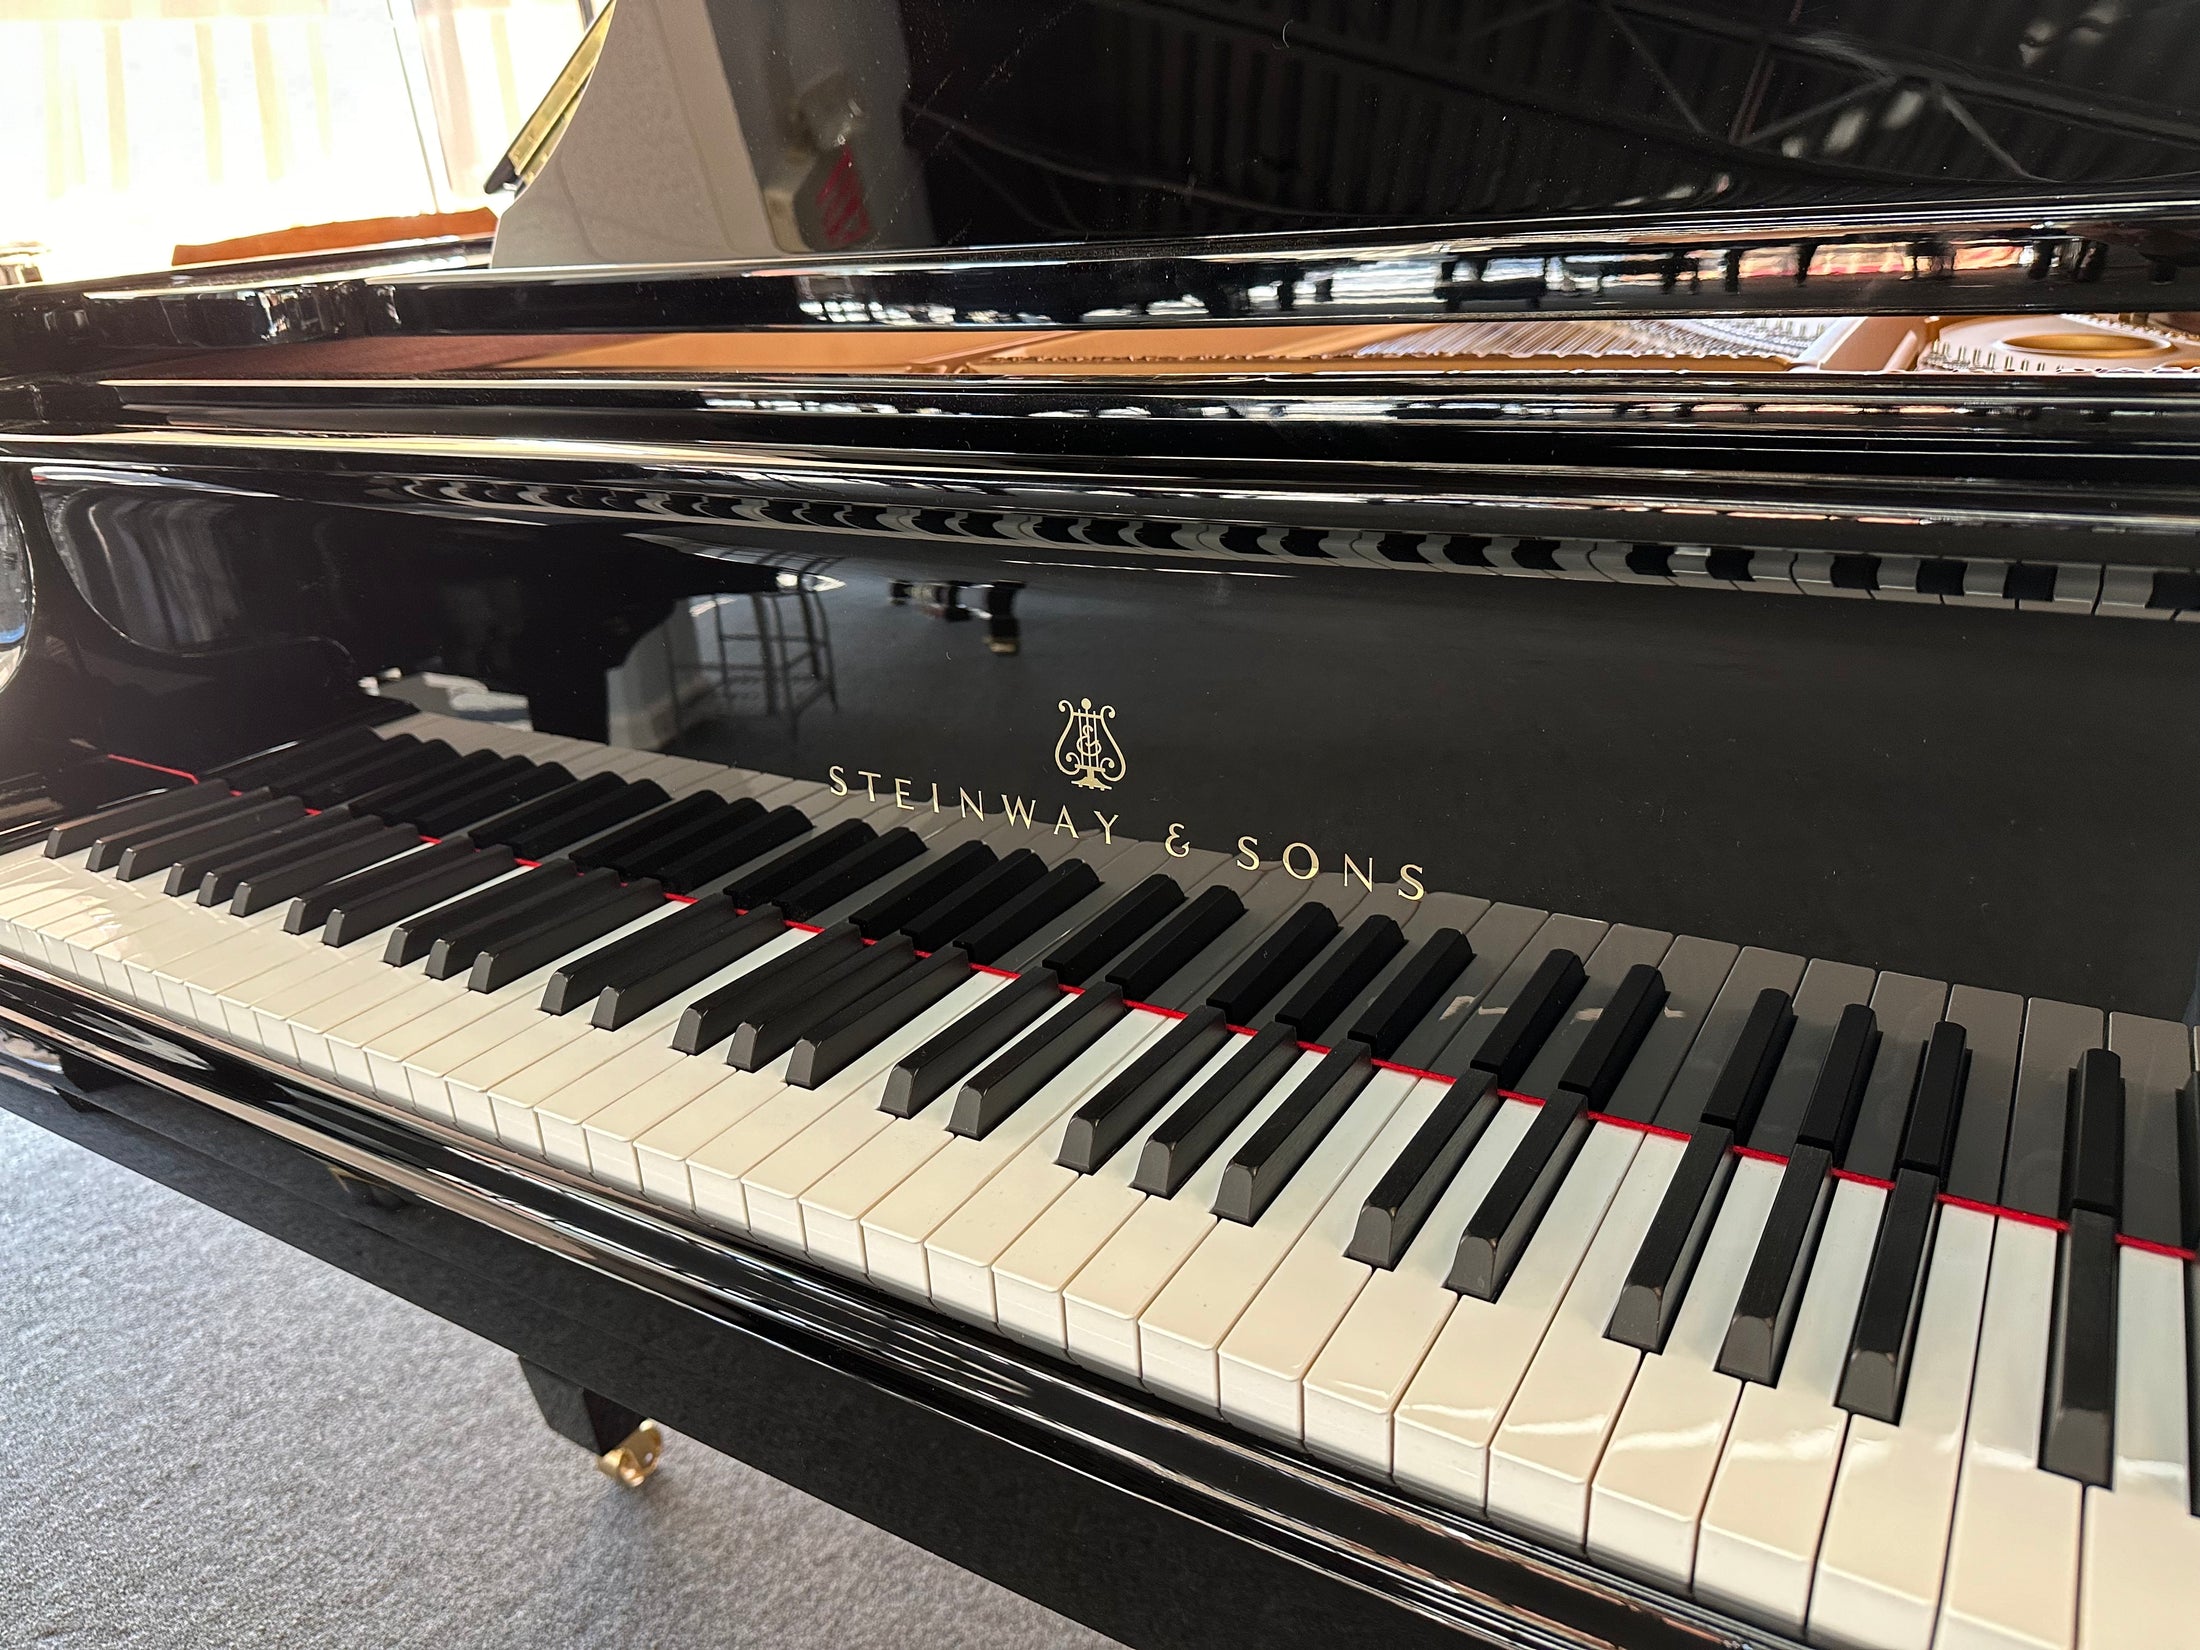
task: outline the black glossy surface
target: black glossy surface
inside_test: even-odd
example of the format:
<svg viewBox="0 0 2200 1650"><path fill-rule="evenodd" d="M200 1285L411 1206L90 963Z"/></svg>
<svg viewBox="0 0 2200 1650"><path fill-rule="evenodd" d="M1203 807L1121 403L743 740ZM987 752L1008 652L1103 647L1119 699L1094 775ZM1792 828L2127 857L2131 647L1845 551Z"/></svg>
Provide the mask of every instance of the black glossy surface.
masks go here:
<svg viewBox="0 0 2200 1650"><path fill-rule="evenodd" d="M2182 1015L2200 948L2200 887L2184 872L2188 817L2200 801L2200 714L2187 687L2200 634L2187 624L1552 580L1457 578L1366 564L1232 568L1064 545L1002 543L990 551L843 532L806 539L687 517L667 544L577 519L489 522L487 508L397 489L325 507L161 485L113 488L82 478L48 485L45 518L138 646L115 642L116 662L38 660L9 696L26 719L44 694L72 694L62 722L109 746L187 767L253 746L292 720L341 714L345 683L378 669L452 668L524 696L538 728L602 736L608 677L687 592L741 590L762 568L807 569L834 640L836 705L812 705L797 723L739 708L702 718L675 748L811 779L870 770L930 790L1028 798L1044 822L1085 798L1050 765L1065 690L1114 704L1130 770L1099 802L1122 834L1227 850L1249 834L1266 862L1296 840L1324 856L1312 895L1341 893L1343 854L1392 885L1405 864L1437 887L2166 1017ZM913 566L982 583L1011 572L1022 585L1020 651L1006 655L889 597ZM319 696L264 686L299 648L342 651ZM2082 815L2050 808L2042 773L2119 798L2117 809ZM218 624L119 594L140 587L226 603ZM49 596L54 628L100 630L90 614ZM97 672L90 694L66 688L65 668ZM402 613L376 605L383 590L410 592ZM1372 903L1409 916L1393 887Z"/></svg>

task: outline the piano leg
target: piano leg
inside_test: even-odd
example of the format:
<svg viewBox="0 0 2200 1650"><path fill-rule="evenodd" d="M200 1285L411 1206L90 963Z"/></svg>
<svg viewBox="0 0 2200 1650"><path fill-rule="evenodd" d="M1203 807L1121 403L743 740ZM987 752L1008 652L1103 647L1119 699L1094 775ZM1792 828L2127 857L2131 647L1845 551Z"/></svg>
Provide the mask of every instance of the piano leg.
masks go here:
<svg viewBox="0 0 2200 1650"><path fill-rule="evenodd" d="M595 1454L599 1470L631 1489L638 1487L658 1468L663 1450L663 1435L655 1422L523 1358L520 1366L543 1418L553 1431Z"/></svg>

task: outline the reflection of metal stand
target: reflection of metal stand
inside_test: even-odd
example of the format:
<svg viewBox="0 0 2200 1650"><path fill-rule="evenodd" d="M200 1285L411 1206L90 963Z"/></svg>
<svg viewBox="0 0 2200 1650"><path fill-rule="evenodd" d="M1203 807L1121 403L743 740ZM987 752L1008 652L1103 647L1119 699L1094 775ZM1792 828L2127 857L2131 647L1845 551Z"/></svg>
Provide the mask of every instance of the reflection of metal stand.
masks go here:
<svg viewBox="0 0 2200 1650"><path fill-rule="evenodd" d="M995 654L1014 655L1020 652L1021 626L1014 610L1016 597L1024 587L1021 581L1000 581L975 585L957 580L929 584L896 579L889 584L889 602L896 606L914 605L918 611L951 623L969 621L975 614L963 599L966 591L978 593L987 621L987 648Z"/></svg>
<svg viewBox="0 0 2200 1650"><path fill-rule="evenodd" d="M785 717L790 734L803 712L821 700L838 705L828 617L810 579L820 564L812 564L780 572L776 588L740 595L724 595L696 600L689 608L698 638L698 667L710 683L710 694L728 715L740 714L744 695L760 696L762 715ZM739 623L744 603L750 620L748 629Z"/></svg>

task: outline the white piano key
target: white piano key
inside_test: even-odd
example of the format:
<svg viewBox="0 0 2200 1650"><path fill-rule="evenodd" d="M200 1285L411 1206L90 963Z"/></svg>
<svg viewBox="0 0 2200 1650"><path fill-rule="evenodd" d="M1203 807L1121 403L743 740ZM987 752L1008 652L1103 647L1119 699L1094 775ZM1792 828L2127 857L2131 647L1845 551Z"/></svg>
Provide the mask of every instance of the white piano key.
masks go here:
<svg viewBox="0 0 2200 1650"><path fill-rule="evenodd" d="M2200 1645L2200 1619L2193 1610L2194 1579L2200 1575L2200 1522L2186 1509L2154 1496L2089 1486L2085 1495L2077 1641L2082 1650L2119 1650L2128 1646L2174 1646L2188 1650Z"/></svg>
<svg viewBox="0 0 2200 1650"><path fill-rule="evenodd" d="M1657 965L1669 991L1664 1007L1643 1040L1606 1108L1614 1116L1646 1122L1654 1119L1667 1092L1679 1074L1741 951L1736 945L1684 935L1676 939Z"/></svg>
<svg viewBox="0 0 2200 1650"><path fill-rule="evenodd" d="M1671 947L1673 937L1668 933L1623 925L1614 925L1588 949L1576 948L1584 958L1586 979L1582 989L1518 1081L1518 1092L1547 1099L1555 1096L1560 1079L1599 1020L1628 971L1637 965L1656 965Z"/></svg>
<svg viewBox="0 0 2200 1650"><path fill-rule="evenodd" d="M1467 1032L1479 1005L1550 916L1546 911L1501 903L1490 905L1466 932L1474 953L1473 960L1453 984L1447 997L1403 1040L1393 1058L1398 1065L1422 1070L1463 1069L1463 1063L1449 1059L1452 1044Z"/></svg>
<svg viewBox="0 0 2200 1650"><path fill-rule="evenodd" d="M1945 1204L1938 1211L1927 1282L1899 1424L1891 1426L1870 1416L1850 1416L1811 1592L1808 1635L1813 1641L1873 1650L1929 1650L1940 1598L1994 1235L1994 1216Z"/></svg>
<svg viewBox="0 0 2200 1650"><path fill-rule="evenodd" d="M445 1121L455 1121L447 1075L517 1039L540 1030L545 1022L577 1018L581 1010L570 1016L550 1016L541 1011L542 998L559 963L554 961L501 989L512 989L531 980L533 992L517 992L496 1010L476 1016L408 1057L404 1063L409 1102L414 1109ZM655 913L624 925L604 936L609 943L622 940L646 925Z"/></svg>
<svg viewBox="0 0 2200 1650"><path fill-rule="evenodd" d="M1243 1039L1229 1035L1215 1054L1092 1174L1066 1169L1057 1160L1069 1119L1065 1115L1037 1136L1018 1156L926 1238L927 1266L933 1303L953 1315L988 1326L998 1324L995 1265L1064 1196L1095 1183L1133 1195L1129 1183L1145 1141L1180 1095L1226 1064ZM1100 1088L1097 1082L1086 1089L1087 1099ZM1127 1060L1107 1074L1111 1079Z"/></svg>
<svg viewBox="0 0 2200 1650"><path fill-rule="evenodd" d="M552 1105L537 1108L546 1154L553 1161L569 1161L577 1139L583 1159L575 1167L679 1210L699 1213L688 1163L695 1151L785 1089L791 1050L755 1070L739 1072L708 1054L683 1059L683 1064L714 1068L724 1076L710 1084L678 1069L665 1071L619 1096L577 1128Z"/></svg>
<svg viewBox="0 0 2200 1650"><path fill-rule="evenodd" d="M1148 1203L1167 1205L1182 1200L1186 1214L1212 1222L1211 1206L1223 1167L1286 1097L1291 1085L1288 1079L1276 1082L1170 1199L1152 1198L1130 1185L1143 1139L1171 1112L1177 1100L1159 1109L1146 1128L1098 1172L1083 1176L1004 1252L992 1267L997 1324L1015 1338L1067 1355L1068 1346L1064 1293L1115 1236L1138 1218ZM1189 1095L1238 1050L1235 1040L1177 1096Z"/></svg>
<svg viewBox="0 0 2200 1650"><path fill-rule="evenodd" d="M810 1090L789 1086L696 1149L688 1158L688 1175L698 1211L728 1229L746 1229L751 1225L746 1183L751 1174L846 1102L863 1105L874 1115L892 1061L953 1020L947 1002L938 1005L828 1081Z"/></svg>
<svg viewBox="0 0 2200 1650"><path fill-rule="evenodd" d="M1440 1335L1398 1402L1393 1426L1393 1479L1441 1504L1479 1512L1487 1506L1491 1444L1508 1418L1516 1423L1506 1438L1508 1517L1557 1535L1567 1547L1579 1548L1586 1523L1589 1482L1640 1359L1636 1350L1603 1335L1619 1292L1684 1150L1682 1140L1632 1130L1642 1136L1616 1194L1522 1376L1482 1362L1465 1318L1457 1335Z"/></svg>
<svg viewBox="0 0 2200 1650"><path fill-rule="evenodd" d="M1745 1383L1708 1496L1697 1541L1694 1588L1697 1599L1794 1634L1803 1630L1822 1530L1847 1428L1848 1414L1834 1402L1886 1198L1883 1188L1854 1181L1836 1182L1776 1386Z"/></svg>
<svg viewBox="0 0 2200 1650"><path fill-rule="evenodd" d="M1230 1157L1218 1149L1171 1199L1149 1198L1077 1273L1063 1293L1065 1347L1071 1358L1136 1382L1140 1371L1137 1327L1139 1316L1218 1222L1212 1208ZM1319 1066L1322 1057L1308 1051L1292 1064L1272 1087L1259 1110L1269 1114ZM1241 1146L1248 1136L1240 1131L1234 1136Z"/></svg>
<svg viewBox="0 0 2200 1650"><path fill-rule="evenodd" d="M961 1079L910 1118L891 1120L892 1126L872 1136L801 1195L805 1247L813 1258L860 1276L866 1269L863 1217L955 1138L947 1130L961 1084ZM1038 1036L1077 999L1064 992L1059 1001L995 1053L1007 1052Z"/></svg>
<svg viewBox="0 0 2200 1650"><path fill-rule="evenodd" d="M1382 1069L1375 1075L1253 1225L1220 1220L1138 1318L1140 1377L1149 1388L1212 1414L1219 1409L1219 1347L1253 1297L1337 1189L1363 1160L1374 1165L1367 1184L1396 1156L1446 1091L1446 1084Z"/></svg>
<svg viewBox="0 0 2200 1650"><path fill-rule="evenodd" d="M1428 1274L1416 1272L1410 1250L1406 1264L1373 1280L1308 1376L1305 1425L1309 1449L1388 1476L1393 1468L1394 1411L1432 1357L1448 1361L1464 1356L1476 1365L1471 1379L1487 1396L1488 1429L1525 1374L1641 1143L1640 1131L1604 1124L1593 1126L1497 1300L1461 1297L1447 1315L1437 1317ZM1447 1250L1465 1221L1446 1222ZM1426 1391L1457 1377L1433 1373ZM1444 1253L1429 1256L1448 1268L1451 1256Z"/></svg>
<svg viewBox="0 0 2200 1650"><path fill-rule="evenodd" d="M1539 1108L1520 1101L1501 1102L1395 1273L1379 1271L1346 1255L1362 1205L1391 1162L1375 1152L1365 1154L1253 1298L1219 1347L1219 1395L1222 1414L1251 1428L1322 1453L1388 1470L1388 1414L1378 1416L1382 1447L1370 1451L1352 1406L1365 1356L1326 1360L1325 1350L1351 1317L1367 1285L1407 1274L1417 1287L1411 1298L1424 1315L1447 1307L1454 1297L1442 1287L1460 1231L1529 1128ZM1324 1366L1340 1396L1335 1425L1312 1427L1323 1397L1311 1383Z"/></svg>
<svg viewBox="0 0 2200 1650"><path fill-rule="evenodd" d="M1592 1482L1587 1540L1589 1554L1635 1575L1678 1589L1687 1587L1692 1573L1697 1527L1742 1383L1715 1370L1716 1361L1781 1175L1781 1164L1746 1158L1735 1164L1715 1225L1706 1241L1664 1353L1644 1355Z"/></svg>
<svg viewBox="0 0 2200 1650"><path fill-rule="evenodd" d="M2200 1574L2200 1522L2190 1512L2185 1263L2175 1256L2126 1247L2119 1252L2117 1378L2112 1486L2086 1489L2079 1594L2078 1642L2082 1650L2105 1650L2108 1646L2200 1644L2200 1621L2193 1609L2193 1587Z"/></svg>
<svg viewBox="0 0 2200 1650"><path fill-rule="evenodd" d="M683 1105L695 1092L693 1067L700 1065L726 1070L721 1050L685 1056L672 1046L672 1035L686 1005L807 942L813 935L791 928L630 1026L578 1039L488 1086L485 1096L497 1138L521 1150L547 1155L546 1128L560 1140L561 1160L586 1172L591 1153L583 1129L598 1124L607 1150L632 1140L671 1111L651 1108L637 1093L651 1084L670 1083L651 1092L659 1097L678 1089ZM611 1105L637 1094L636 1104L617 1114L605 1116ZM638 1186L638 1169L617 1182ZM469 1095L463 1102L470 1111L476 1104ZM454 1112L462 1101L454 1094Z"/></svg>
<svg viewBox="0 0 2200 1650"><path fill-rule="evenodd" d="M920 1300L929 1298L930 1282L925 1240L1036 1137L1048 1131L1096 1087L1167 1031L1174 1022L1163 1016L1133 1009L982 1139L955 1136L862 1217L866 1273L876 1283Z"/></svg>
<svg viewBox="0 0 2200 1650"><path fill-rule="evenodd" d="M1997 1222L1935 1645L1940 1650L2067 1650L2075 1635L2082 1505L2080 1484L2038 1468L2058 1234L2055 1229L2004 1217Z"/></svg>
<svg viewBox="0 0 2200 1650"><path fill-rule="evenodd" d="M879 1109L893 1065L1009 984L1001 975L974 973L947 996L891 1034L844 1072L844 1093L826 1114L764 1159L743 1178L743 1197L752 1234L798 1253L806 1248L801 1196L875 1136L904 1121Z"/></svg>
<svg viewBox="0 0 2200 1650"><path fill-rule="evenodd" d="M431 1006L422 998L422 1008L404 1024L381 1031L352 1048L331 1038L338 1055L339 1075L354 1078L356 1059L363 1057L367 1073L362 1088L400 1105L413 1108L410 1063L470 1026L514 1008L531 1010L540 997L551 970L546 966L521 977L490 993L473 992L460 978L424 983L455 986L458 990Z"/></svg>

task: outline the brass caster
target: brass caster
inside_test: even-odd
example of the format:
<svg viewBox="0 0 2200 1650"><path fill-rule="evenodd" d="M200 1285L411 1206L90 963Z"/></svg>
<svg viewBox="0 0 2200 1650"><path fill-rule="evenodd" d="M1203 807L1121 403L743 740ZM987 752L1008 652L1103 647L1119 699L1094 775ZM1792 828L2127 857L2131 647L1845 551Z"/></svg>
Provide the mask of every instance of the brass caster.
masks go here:
<svg viewBox="0 0 2200 1650"><path fill-rule="evenodd" d="M665 1444L661 1430L653 1420L645 1419L615 1447L598 1457L597 1464L600 1471L630 1489L638 1488L658 1469Z"/></svg>

